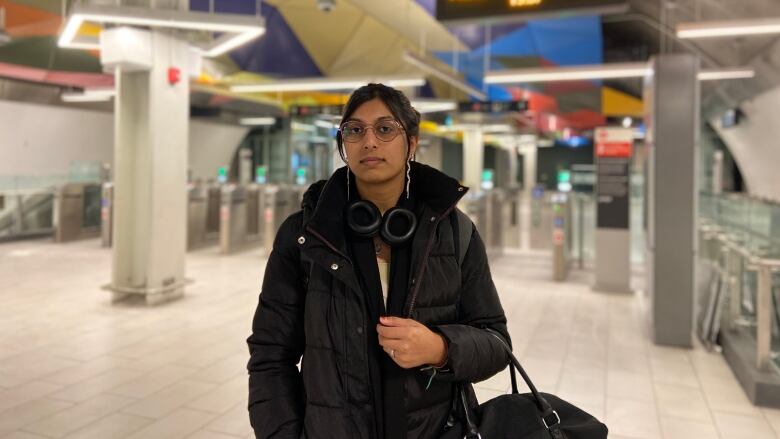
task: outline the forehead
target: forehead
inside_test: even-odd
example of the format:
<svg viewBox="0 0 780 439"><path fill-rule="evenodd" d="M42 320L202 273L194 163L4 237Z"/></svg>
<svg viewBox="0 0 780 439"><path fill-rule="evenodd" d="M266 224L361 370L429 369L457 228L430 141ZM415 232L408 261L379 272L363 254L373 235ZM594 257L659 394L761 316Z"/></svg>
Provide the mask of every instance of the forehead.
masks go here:
<svg viewBox="0 0 780 439"><path fill-rule="evenodd" d="M351 120L358 120L366 122L372 122L381 119L389 118L394 119L393 115L385 103L380 98L375 98L360 105L350 117Z"/></svg>

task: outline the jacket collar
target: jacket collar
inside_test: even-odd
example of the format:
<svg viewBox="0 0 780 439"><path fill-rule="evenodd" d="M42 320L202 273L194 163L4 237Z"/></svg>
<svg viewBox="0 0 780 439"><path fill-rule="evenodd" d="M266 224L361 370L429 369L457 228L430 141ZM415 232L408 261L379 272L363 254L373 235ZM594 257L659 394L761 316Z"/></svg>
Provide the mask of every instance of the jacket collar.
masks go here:
<svg viewBox="0 0 780 439"><path fill-rule="evenodd" d="M302 205L304 212L304 228L313 231L344 255L348 254L346 239L343 223L343 213L348 202L347 197L346 175L347 166L336 170L329 179L312 184L304 195ZM457 203L468 190L465 186L460 185L458 181L431 167L412 161L410 173L411 178L410 189L412 196L421 204L429 208L436 214L442 214ZM353 177L350 190L357 193Z"/></svg>

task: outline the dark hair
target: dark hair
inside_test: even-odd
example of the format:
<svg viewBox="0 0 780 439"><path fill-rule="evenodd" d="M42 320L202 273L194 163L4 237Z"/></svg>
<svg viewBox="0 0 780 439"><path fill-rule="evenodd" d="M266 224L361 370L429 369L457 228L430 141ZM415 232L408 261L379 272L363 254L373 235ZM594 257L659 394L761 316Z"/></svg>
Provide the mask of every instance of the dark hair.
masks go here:
<svg viewBox="0 0 780 439"><path fill-rule="evenodd" d="M404 93L391 87L382 84L370 83L355 90L350 97L346 105L342 119L341 124L348 120L361 105L376 98L380 99L388 108L391 113L404 129L407 140L407 148L409 147L412 137L417 137L419 133L420 113L412 107L411 103ZM339 153L342 159L346 163L340 127L336 135Z"/></svg>

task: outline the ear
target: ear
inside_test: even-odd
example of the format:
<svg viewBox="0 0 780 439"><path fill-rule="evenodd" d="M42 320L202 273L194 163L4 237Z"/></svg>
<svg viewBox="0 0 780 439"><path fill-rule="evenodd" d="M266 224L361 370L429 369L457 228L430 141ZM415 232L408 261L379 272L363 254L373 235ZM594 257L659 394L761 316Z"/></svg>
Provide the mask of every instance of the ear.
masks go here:
<svg viewBox="0 0 780 439"><path fill-rule="evenodd" d="M416 154L419 141L419 137L417 136L413 136L409 138L409 155L407 158L410 160L414 158Z"/></svg>

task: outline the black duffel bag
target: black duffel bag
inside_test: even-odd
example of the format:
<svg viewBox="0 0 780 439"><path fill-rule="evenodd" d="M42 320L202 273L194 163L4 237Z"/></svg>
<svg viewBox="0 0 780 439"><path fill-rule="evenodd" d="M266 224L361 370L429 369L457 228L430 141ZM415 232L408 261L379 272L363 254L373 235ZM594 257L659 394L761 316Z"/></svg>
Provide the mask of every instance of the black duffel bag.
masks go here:
<svg viewBox="0 0 780 439"><path fill-rule="evenodd" d="M486 329L494 336L499 339L506 350L510 359L509 364L512 388L512 393L496 397L476 407L472 407L469 403L468 393L470 384L456 383L453 399L452 411L440 439L606 439L608 432L606 425L600 422L594 417L573 405L553 395L538 392L536 388L502 337L492 330ZM522 394L518 392L515 370L519 371L531 392Z"/></svg>

